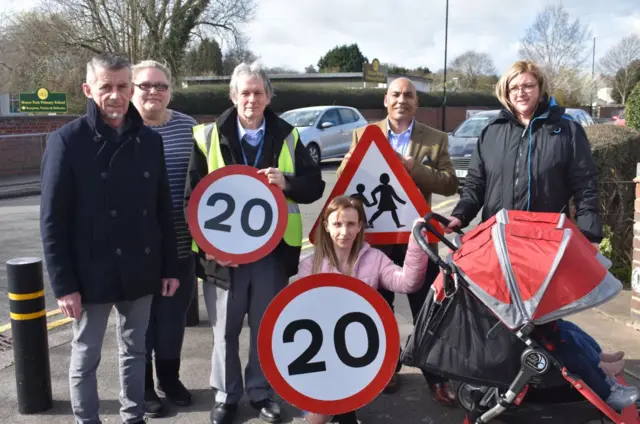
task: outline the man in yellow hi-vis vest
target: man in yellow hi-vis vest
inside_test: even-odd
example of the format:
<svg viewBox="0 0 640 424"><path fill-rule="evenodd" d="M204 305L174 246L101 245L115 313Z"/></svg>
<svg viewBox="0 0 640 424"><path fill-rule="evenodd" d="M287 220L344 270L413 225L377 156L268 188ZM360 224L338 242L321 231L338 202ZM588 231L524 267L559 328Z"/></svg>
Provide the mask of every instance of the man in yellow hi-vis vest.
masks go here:
<svg viewBox="0 0 640 424"><path fill-rule="evenodd" d="M297 273L302 241L302 224L298 203L311 203L321 198L325 187L320 169L311 158L300 140L296 130L267 107L273 94L272 86L265 72L259 65L242 63L235 68L230 83L230 96L235 106L227 110L212 124L195 126L194 131L194 146L189 165L185 193L185 209L198 182L209 173L225 165L242 164L256 167L268 177L270 183L282 188L288 203L288 221L284 237L275 250L264 258L253 263L238 266L227 262L219 262L193 245L199 256L196 273L204 282L203 288L208 315L213 327L214 343L210 383L217 391L211 417L212 424L231 424L236 413L237 405L244 393L238 342L245 315L248 314L251 334L251 344L244 382L252 406L259 411L261 419L268 422L280 422L280 406L273 401L273 392L262 371L257 354L257 334L261 318L270 302L288 283L289 278Z"/></svg>

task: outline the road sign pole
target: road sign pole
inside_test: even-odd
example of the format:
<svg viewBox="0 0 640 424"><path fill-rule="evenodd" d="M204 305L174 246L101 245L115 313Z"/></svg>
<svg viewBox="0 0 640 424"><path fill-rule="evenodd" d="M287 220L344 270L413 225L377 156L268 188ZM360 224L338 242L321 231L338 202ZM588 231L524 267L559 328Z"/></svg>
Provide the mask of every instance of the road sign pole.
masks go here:
<svg viewBox="0 0 640 424"><path fill-rule="evenodd" d="M52 406L52 395L49 354L43 279L42 262L40 258L17 258L7 261L8 293L10 310L18 404L20 414L34 414L49 410Z"/></svg>

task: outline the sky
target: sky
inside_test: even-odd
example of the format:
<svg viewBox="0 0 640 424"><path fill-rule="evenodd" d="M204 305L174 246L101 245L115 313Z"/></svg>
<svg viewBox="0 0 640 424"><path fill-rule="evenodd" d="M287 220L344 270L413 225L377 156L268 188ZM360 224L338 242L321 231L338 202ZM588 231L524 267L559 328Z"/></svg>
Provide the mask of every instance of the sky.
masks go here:
<svg viewBox="0 0 640 424"><path fill-rule="evenodd" d="M445 39L445 0L255 0L257 8L254 20L242 29L249 38L249 48L258 55L263 64L269 67L284 67L302 71L310 64L316 65L320 57L337 45L357 43L365 56L370 60L377 58L383 63L392 63L407 67L428 66L433 72L443 68ZM518 59L518 47L527 27L533 23L536 14L549 4L563 4L571 14L589 27L596 40L596 61L612 46L625 36L635 33L640 35L640 0L634 0L538 0L515 5L515 0L449 0L448 62L469 49L489 53L500 74ZM36 0L0 0L0 13L34 6ZM585 65L590 70L590 58ZM592 38L587 47L592 48Z"/></svg>

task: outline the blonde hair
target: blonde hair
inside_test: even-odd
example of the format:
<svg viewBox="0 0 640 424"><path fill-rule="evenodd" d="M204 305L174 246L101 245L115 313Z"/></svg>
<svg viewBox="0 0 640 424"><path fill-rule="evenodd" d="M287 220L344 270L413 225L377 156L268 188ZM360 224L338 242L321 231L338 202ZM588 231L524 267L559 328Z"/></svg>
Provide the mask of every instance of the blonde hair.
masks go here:
<svg viewBox="0 0 640 424"><path fill-rule="evenodd" d="M324 259L328 258L329 264L339 270L339 266L333 242L326 227L328 221L328 217L334 212L352 208L356 210L358 214L359 220L363 225L353 244L349 257L347 267L345 274L351 276L356 261L359 253L364 243L364 232L366 220L366 215L361 201L347 196L338 196L331 200L331 201L322 213L322 220L316 229L315 238L315 250L312 268L312 273L315 274L321 272Z"/></svg>
<svg viewBox="0 0 640 424"><path fill-rule="evenodd" d="M515 109L509 99L509 85L513 79L525 73L531 73L536 79L538 83L540 91L540 99L549 98L550 90L548 79L540 67L536 63L529 61L517 61L505 72L497 83L495 92L496 96L500 102L506 109L515 114Z"/></svg>
<svg viewBox="0 0 640 424"><path fill-rule="evenodd" d="M132 76L134 81L137 74L141 71L145 69L152 68L158 69L163 72L167 80L170 87L171 87L171 80L172 82L171 72L168 66L157 61L153 60L144 60L134 65L132 69Z"/></svg>

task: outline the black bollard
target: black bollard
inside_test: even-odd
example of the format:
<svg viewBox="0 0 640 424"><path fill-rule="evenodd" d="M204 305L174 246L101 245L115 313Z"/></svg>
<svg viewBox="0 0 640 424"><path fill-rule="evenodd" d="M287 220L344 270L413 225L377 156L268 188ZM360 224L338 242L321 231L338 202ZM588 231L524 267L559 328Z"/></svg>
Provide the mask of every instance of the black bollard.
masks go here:
<svg viewBox="0 0 640 424"><path fill-rule="evenodd" d="M187 312L186 325L188 327L196 327L199 323L199 302L198 298L199 296L198 283L198 279L196 279L195 286L194 294Z"/></svg>
<svg viewBox="0 0 640 424"><path fill-rule="evenodd" d="M20 414L33 414L43 412L52 407L52 395L48 339L45 304L42 262L40 258L17 258L9 260L6 264L8 281L8 292L10 311L17 390L18 407Z"/></svg>

